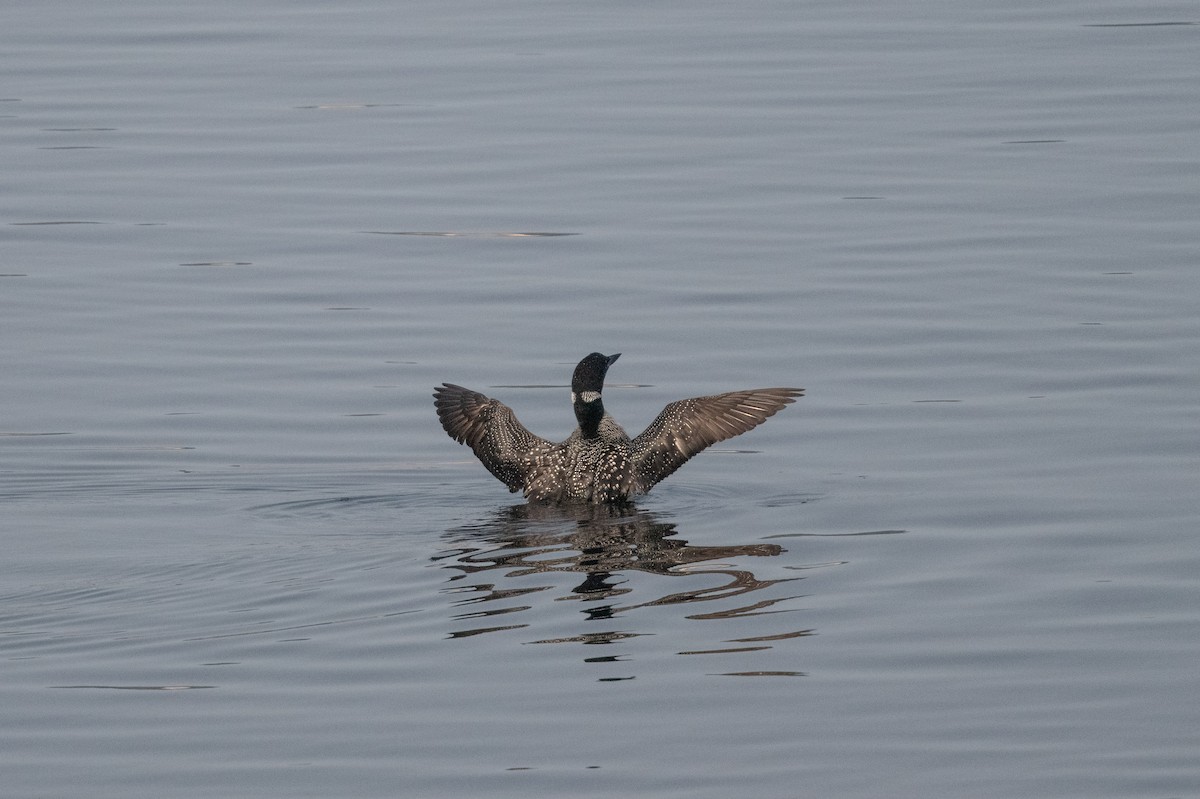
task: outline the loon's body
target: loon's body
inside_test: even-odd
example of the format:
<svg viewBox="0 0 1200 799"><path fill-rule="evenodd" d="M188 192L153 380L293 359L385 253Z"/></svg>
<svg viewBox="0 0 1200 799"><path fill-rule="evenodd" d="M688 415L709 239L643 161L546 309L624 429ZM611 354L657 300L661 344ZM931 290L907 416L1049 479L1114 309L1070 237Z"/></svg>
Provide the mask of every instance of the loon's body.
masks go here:
<svg viewBox="0 0 1200 799"><path fill-rule="evenodd" d="M566 442L554 443L530 433L517 419L512 410L499 401L454 384L442 384L433 395L441 424L452 438L471 447L484 466L513 492L521 490L529 500L550 501L623 502L632 496L646 492L708 446L750 430L804 394L801 388L762 388L683 400L668 404L646 430L632 440L604 409L601 396L607 368L620 356L591 353L577 365L572 380L572 401L578 425Z"/></svg>

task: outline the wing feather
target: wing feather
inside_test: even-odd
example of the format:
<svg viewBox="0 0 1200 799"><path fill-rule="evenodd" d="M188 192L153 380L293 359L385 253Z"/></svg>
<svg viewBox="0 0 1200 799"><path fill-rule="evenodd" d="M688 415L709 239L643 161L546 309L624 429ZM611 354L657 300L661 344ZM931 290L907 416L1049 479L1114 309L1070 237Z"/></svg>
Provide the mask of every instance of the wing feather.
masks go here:
<svg viewBox="0 0 1200 799"><path fill-rule="evenodd" d="M535 455L551 447L552 443L531 433L519 421L511 409L499 401L458 385L446 383L435 389L434 397L438 416L444 429L453 439L470 447L486 468L513 492L523 489L533 470Z"/></svg>
<svg viewBox="0 0 1200 799"><path fill-rule="evenodd" d="M803 395L803 389L782 387L745 390L683 400L669 403L650 425L632 441L634 465L634 493L643 493L674 472L692 457L713 444L749 431Z"/></svg>

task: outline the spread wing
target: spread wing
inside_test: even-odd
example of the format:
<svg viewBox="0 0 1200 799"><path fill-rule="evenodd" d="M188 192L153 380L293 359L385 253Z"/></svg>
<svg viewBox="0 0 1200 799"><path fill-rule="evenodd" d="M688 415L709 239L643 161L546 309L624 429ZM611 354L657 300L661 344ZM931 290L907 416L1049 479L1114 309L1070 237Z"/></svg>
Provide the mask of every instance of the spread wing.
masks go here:
<svg viewBox="0 0 1200 799"><path fill-rule="evenodd" d="M499 401L457 385L447 383L436 388L434 394L436 410L443 427L453 439L470 447L486 468L513 492L523 489L533 469L535 454L553 446L550 442L531 433L519 422L511 409Z"/></svg>
<svg viewBox="0 0 1200 799"><path fill-rule="evenodd" d="M694 455L711 445L751 430L804 394L801 388L764 388L731 392L718 395L687 399L668 404L653 422L632 441L636 493L643 493L675 471Z"/></svg>

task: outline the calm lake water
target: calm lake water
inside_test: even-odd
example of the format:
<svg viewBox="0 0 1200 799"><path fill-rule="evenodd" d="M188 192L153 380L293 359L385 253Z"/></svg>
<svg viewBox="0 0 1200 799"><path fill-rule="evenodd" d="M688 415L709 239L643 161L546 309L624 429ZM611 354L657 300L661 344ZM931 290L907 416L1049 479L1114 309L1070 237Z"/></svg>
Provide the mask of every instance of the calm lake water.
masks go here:
<svg viewBox="0 0 1200 799"><path fill-rule="evenodd" d="M1194 3L694 3L68 2L16 4L5 12L0 119L0 337L0 541L0 793L7 797L1068 797L1200 796L1200 16ZM439 381L460 382L506 401L535 433L563 438L573 425L566 386L574 363L591 350L625 353L609 374L608 409L634 433L672 399L756 386L803 385L809 394L758 429L706 452L622 514L525 506L439 429L430 394Z"/></svg>

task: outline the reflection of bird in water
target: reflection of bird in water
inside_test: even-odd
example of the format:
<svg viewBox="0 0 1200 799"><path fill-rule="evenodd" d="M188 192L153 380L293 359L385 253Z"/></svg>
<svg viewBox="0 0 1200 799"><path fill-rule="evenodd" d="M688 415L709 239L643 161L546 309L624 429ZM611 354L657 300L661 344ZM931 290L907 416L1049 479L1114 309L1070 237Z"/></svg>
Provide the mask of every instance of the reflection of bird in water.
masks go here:
<svg viewBox="0 0 1200 799"><path fill-rule="evenodd" d="M502 509L492 522L453 532L453 547L435 558L447 568L461 573L452 578L454 582L500 570L502 577L515 580L545 573L580 573L585 578L570 591L575 599L598 603L588 613L590 619L602 619L631 608L719 600L762 590L788 579L761 580L748 570L730 565L729 560L750 556L774 557L785 550L774 544L719 546L693 546L676 537L675 525L633 505L587 505L578 503L561 506L526 504ZM676 592L617 608L609 602L632 592L621 573L629 571L676 577L720 574L721 584ZM468 595L462 603L471 605L509 599L546 590L553 586L505 585L496 580L450 589ZM791 597L775 597L735 608L694 615L689 618L729 618L758 611ZM471 618L500 616L529 609L528 605L469 613ZM455 633L459 637L524 625L505 625Z"/></svg>
<svg viewBox="0 0 1200 799"><path fill-rule="evenodd" d="M604 408L601 397L607 368L620 356L591 353L578 364L571 382L572 401L578 427L565 442L554 443L530 433L517 419L512 410L499 401L457 385L447 383L437 388L434 397L439 419L450 437L471 447L486 468L513 492L521 490L528 499L556 502L576 500L599 503L618 502L646 492L708 446L751 430L803 394L803 388L769 388L738 391L669 403L646 430L632 440Z"/></svg>

